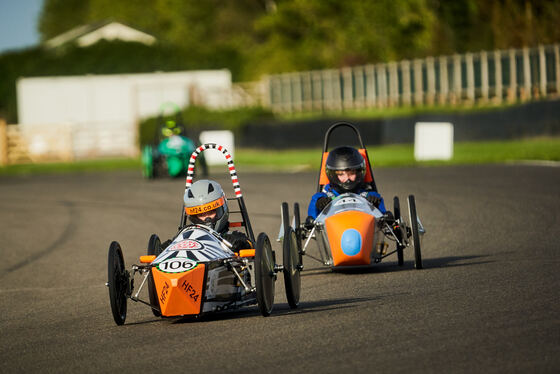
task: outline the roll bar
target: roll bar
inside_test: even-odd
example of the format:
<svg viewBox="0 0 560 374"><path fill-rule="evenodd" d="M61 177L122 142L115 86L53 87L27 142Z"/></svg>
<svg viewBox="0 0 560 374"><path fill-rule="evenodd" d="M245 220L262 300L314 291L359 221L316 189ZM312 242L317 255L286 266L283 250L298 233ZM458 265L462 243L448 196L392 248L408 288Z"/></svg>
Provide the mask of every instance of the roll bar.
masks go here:
<svg viewBox="0 0 560 374"><path fill-rule="evenodd" d="M253 243L255 243L254 235L242 194L235 167L231 155L224 146L213 143L206 143L196 148L194 152L191 155L187 172L185 191L192 185L194 174L194 170L197 157L203 152L209 149L214 149L219 151L224 155L227 165L235 194L235 198L232 199L237 201L239 206L239 213L241 214L242 218L241 226L244 226L248 236ZM184 204L183 202L183 206L179 228L179 231L186 226L187 217L185 213Z"/></svg>
<svg viewBox="0 0 560 374"><path fill-rule="evenodd" d="M357 128L353 125L347 122L337 122L330 127L325 134L323 146L323 152L321 158L320 168L317 186L317 192L320 192L324 186L324 184L321 184L321 175L325 172L324 168L324 164L326 160L328 153L328 149L329 141L332 131L339 127L345 127L349 128L354 131L359 143L360 152L365 159L367 167L371 176L371 181L368 182L371 186L374 191L377 192L377 189L367 151L366 147L365 147L360 134Z"/></svg>

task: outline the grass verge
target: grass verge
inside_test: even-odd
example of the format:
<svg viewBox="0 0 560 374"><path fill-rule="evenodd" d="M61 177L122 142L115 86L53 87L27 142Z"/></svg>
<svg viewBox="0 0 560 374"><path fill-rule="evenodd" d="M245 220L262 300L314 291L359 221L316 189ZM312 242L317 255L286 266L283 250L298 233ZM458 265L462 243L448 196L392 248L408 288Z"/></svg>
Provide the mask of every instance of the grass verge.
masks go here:
<svg viewBox="0 0 560 374"><path fill-rule="evenodd" d="M135 159L125 158L123 159L111 159L87 160L72 162L24 164L9 165L0 168L0 176L5 175L25 175L48 174L85 172L136 169L140 171L141 165L140 159Z"/></svg>
<svg viewBox="0 0 560 374"><path fill-rule="evenodd" d="M368 147L368 153L374 167L457 165L462 164L478 164L523 161L528 160L560 161L560 137L543 137L511 141L483 142L468 142L454 143L454 157L448 161L429 161L419 162L414 159L414 148L412 144L390 145L375 147ZM246 168L262 171L279 171L318 170L321 156L321 148L299 150L273 150L237 149L234 156L235 164L238 169ZM140 172L141 164L139 159L112 159L108 160L93 160L68 163L23 164L0 167L0 175L24 175L119 170L136 170ZM216 170L220 171L217 165Z"/></svg>
<svg viewBox="0 0 560 374"><path fill-rule="evenodd" d="M452 159L448 161L427 161L419 162L414 159L414 146L410 144L387 145L376 147L368 147L368 153L372 162L375 167L385 167L431 165L443 165L476 164L507 162L526 160L560 161L560 138L533 138L524 140L489 142L463 142L454 144L454 154ZM246 149L237 151L235 157L236 165L276 169L318 169L321 156L321 149L306 150L267 151Z"/></svg>

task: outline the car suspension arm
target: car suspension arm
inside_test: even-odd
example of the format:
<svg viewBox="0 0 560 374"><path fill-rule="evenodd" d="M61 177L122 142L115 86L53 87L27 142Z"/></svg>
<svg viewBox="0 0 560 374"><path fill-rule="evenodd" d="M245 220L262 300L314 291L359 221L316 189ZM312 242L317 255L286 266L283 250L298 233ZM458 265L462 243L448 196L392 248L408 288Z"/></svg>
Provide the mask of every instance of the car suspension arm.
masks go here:
<svg viewBox="0 0 560 374"><path fill-rule="evenodd" d="M235 267L231 262L227 262L228 268L233 272L244 288L246 292L250 292L254 290L252 288L247 286L247 285L244 281Z"/></svg>

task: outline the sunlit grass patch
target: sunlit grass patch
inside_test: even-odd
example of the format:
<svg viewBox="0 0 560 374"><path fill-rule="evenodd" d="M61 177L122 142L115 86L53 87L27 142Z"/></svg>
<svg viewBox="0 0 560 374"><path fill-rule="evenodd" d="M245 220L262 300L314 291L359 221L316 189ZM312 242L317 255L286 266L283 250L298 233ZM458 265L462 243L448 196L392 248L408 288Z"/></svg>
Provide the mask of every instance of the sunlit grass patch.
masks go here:
<svg viewBox="0 0 560 374"><path fill-rule="evenodd" d="M373 167L387 167L424 165L429 166L465 164L478 164L523 161L531 160L548 161L560 161L560 137L542 137L509 141L465 142L455 143L453 157L450 161L425 161L419 162L414 159L414 146L410 144L399 144L368 147L368 151ZM292 171L315 170L319 168L322 150L320 148L310 149L271 150L235 148L234 161L238 169L251 169L261 171ZM140 173L141 165L140 159L129 159L112 159L79 161L72 163L54 163L13 165L0 167L0 175L44 174L120 170L136 170ZM215 166L211 169L220 172L220 166Z"/></svg>

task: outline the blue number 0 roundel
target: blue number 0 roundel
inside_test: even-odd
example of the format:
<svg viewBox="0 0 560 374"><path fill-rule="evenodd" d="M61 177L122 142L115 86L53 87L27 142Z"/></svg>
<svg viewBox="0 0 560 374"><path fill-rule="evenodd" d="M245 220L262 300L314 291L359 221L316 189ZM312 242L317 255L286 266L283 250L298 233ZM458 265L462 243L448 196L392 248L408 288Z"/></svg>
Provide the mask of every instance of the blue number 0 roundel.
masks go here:
<svg viewBox="0 0 560 374"><path fill-rule="evenodd" d="M344 253L349 256L353 256L359 253L361 249L362 245L362 238L360 233L355 229L347 229L343 234L341 240L341 248Z"/></svg>

